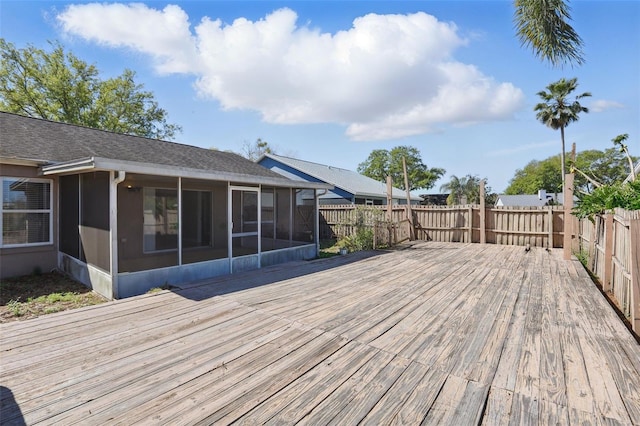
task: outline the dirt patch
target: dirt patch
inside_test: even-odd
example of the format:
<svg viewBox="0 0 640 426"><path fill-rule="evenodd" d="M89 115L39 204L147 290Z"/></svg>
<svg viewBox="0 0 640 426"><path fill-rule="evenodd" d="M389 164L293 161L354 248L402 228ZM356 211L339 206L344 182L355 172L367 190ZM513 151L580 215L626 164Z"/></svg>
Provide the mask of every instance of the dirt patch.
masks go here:
<svg viewBox="0 0 640 426"><path fill-rule="evenodd" d="M59 273L53 272L44 274L5 279L0 281L0 323L28 319L51 313L102 303L108 301L85 286Z"/></svg>

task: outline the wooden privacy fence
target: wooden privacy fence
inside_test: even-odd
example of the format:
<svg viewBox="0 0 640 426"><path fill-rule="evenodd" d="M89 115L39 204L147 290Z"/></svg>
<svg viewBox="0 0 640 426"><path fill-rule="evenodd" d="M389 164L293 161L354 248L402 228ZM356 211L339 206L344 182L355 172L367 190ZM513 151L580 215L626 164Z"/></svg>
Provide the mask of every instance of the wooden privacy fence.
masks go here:
<svg viewBox="0 0 640 426"><path fill-rule="evenodd" d="M604 292L610 292L615 298L622 312L629 320L635 333L640 333L640 211L629 211L617 208L613 213L595 217L593 222L587 219L574 219L574 229L577 237L574 241L573 251L584 255L588 269L601 280Z"/></svg>
<svg viewBox="0 0 640 426"><path fill-rule="evenodd" d="M466 205L464 206L411 206L412 215L416 238L422 240L445 242L479 243L482 235L487 243L514 245L526 245L542 247L562 247L564 215L561 206L530 207L525 208L499 207L485 208L483 215L479 205ZM383 234L390 238L394 234L384 230L390 226L400 232L407 226L408 210L406 206L394 206L391 210L391 221L386 221L387 206L320 205L320 237L325 239L332 238L339 238L352 235L359 226L372 227L379 222L375 229L376 234L381 239ZM389 238L390 244L395 241Z"/></svg>

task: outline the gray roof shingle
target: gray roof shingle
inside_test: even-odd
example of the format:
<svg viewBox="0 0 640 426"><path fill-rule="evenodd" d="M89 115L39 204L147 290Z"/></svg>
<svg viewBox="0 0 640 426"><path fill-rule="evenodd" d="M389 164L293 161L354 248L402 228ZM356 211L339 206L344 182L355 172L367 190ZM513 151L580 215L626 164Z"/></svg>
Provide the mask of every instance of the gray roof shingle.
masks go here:
<svg viewBox="0 0 640 426"><path fill-rule="evenodd" d="M11 159L36 160L44 164L59 163L94 157L99 157L114 160L130 161L164 166L181 167L191 169L283 179L282 176L236 154L197 147L189 145L122 134L62 123L27 117L0 111L0 157Z"/></svg>

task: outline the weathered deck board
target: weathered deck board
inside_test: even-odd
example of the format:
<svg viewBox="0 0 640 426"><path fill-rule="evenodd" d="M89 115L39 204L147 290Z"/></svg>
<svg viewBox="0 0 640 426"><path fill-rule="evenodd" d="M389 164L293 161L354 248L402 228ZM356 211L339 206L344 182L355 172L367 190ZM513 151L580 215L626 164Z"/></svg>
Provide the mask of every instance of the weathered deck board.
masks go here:
<svg viewBox="0 0 640 426"><path fill-rule="evenodd" d="M331 424L564 424L577 422L640 424L640 346L627 331L577 261L563 262L561 252L508 246L422 243L392 252L362 253L310 262L299 262L182 286L183 288L0 326L0 423L53 424L210 424L214 423Z"/></svg>

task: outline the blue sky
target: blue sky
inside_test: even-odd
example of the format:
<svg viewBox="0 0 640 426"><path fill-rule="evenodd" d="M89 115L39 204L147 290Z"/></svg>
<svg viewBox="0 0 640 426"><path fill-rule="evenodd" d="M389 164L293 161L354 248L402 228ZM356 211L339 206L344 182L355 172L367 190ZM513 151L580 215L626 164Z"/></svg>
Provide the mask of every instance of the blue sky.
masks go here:
<svg viewBox="0 0 640 426"><path fill-rule="evenodd" d="M560 152L560 134L535 121L536 93L560 78L579 78L578 94L588 90L593 96L581 102L592 110L566 129L567 143L577 142L578 150L610 148L612 137L628 132L631 152L640 156L640 1L571 1L573 25L585 42L585 65L555 69L535 58L514 36L511 1L211 1L115 3L3 0L0 4L0 35L20 48L29 44L48 49L47 40L57 40L78 57L97 66L105 78L119 74L126 68L134 70L145 89L153 91L161 106L169 112L169 121L183 126L178 142L239 152L243 144L260 138L269 142L280 154L354 170L375 149L390 149L399 145L417 146L426 165L446 168L446 176L427 192L434 193L450 176L479 175L497 192L504 190L515 171L534 159L543 159Z"/></svg>

